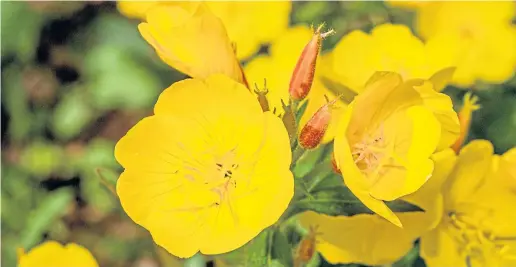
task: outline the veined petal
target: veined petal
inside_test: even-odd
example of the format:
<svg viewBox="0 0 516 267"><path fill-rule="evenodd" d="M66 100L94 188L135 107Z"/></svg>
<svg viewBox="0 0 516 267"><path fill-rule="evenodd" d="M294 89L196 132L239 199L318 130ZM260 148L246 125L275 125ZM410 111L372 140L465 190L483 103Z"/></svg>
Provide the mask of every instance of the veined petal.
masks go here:
<svg viewBox="0 0 516 267"><path fill-rule="evenodd" d="M458 116L453 108L453 104L449 96L444 94L435 92L431 82L426 82L421 86L416 86L415 88L419 93L423 100L425 107L432 111L434 115L437 119L441 127L441 131L439 144L435 150L438 151L448 148L456 141L460 134L460 126Z"/></svg>
<svg viewBox="0 0 516 267"><path fill-rule="evenodd" d="M369 194L370 183L358 168L355 163L353 158L347 137L341 133L347 133L349 123L354 107L354 103L352 103L345 112L344 117L339 124L339 129L337 132L340 134L336 136L334 146L334 153L337 165L337 166L341 171L343 176L344 182L356 197L370 209L394 224L401 227L401 223L397 216L392 212L384 202L373 197Z"/></svg>
<svg viewBox="0 0 516 267"><path fill-rule="evenodd" d="M429 158L435 149L440 135L440 127L438 122L431 112L427 109L421 106L412 106L406 110L405 114L400 112L390 118L385 125L387 139L397 140L395 146L394 152L400 157L405 154L406 159L401 158L397 164L403 164L395 168L384 167L385 172L370 189L371 195L378 199L390 201L414 192L420 188L431 176L433 169L433 162ZM389 131L395 131L393 134Z"/></svg>
<svg viewBox="0 0 516 267"><path fill-rule="evenodd" d="M189 6L171 5L158 5L150 8L147 14L147 22L139 25L140 32L146 41L153 46L160 57L169 65L194 78L205 78L213 74L224 74L239 82L244 82L243 74L224 26L220 19L210 12L204 4L194 2Z"/></svg>

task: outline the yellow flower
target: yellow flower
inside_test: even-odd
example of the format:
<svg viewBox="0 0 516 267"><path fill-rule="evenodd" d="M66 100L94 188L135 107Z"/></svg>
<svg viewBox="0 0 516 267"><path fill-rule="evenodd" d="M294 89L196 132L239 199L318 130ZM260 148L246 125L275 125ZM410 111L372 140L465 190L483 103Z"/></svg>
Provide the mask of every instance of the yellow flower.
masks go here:
<svg viewBox="0 0 516 267"><path fill-rule="evenodd" d="M385 220L377 215L362 214L353 216L340 216L334 217L316 213L311 211L301 214L299 218L301 223L306 228L315 226L320 234L316 236L318 243L316 248L329 263L357 263L369 265L383 265L393 263L407 253L412 247L415 240L425 232L436 226L441 219L443 200L440 190L441 186L453 167L455 160L455 155L451 148L437 153L431 156L435 163L435 168L432 178L416 192L403 198L403 199L420 207L426 211L422 212L411 212L395 213L403 223L404 228L400 228Z"/></svg>
<svg viewBox="0 0 516 267"><path fill-rule="evenodd" d="M408 9L413 9L421 7L427 4L429 2L425 1L409 1L391 0L386 0L385 2L389 5L401 8Z"/></svg>
<svg viewBox="0 0 516 267"><path fill-rule="evenodd" d="M377 71L392 71L400 74L404 80L416 78L421 79L429 79L445 69L454 66L451 62L443 59L434 47L425 44L411 33L409 28L404 25L382 24L374 28L370 35L358 30L353 31L342 38L328 57L329 71L325 71L323 75L346 86L358 93L362 92L365 82ZM448 84L449 80L443 80L441 84L433 89L440 91Z"/></svg>
<svg viewBox="0 0 516 267"><path fill-rule="evenodd" d="M159 3L159 1L141 1L143 2L137 1L117 1L117 5L119 12L123 14L125 16L130 18L134 18L144 20L146 19L146 14L147 10L151 8L153 6Z"/></svg>
<svg viewBox="0 0 516 267"><path fill-rule="evenodd" d="M493 155L493 147L490 142L483 140L475 140L464 147L461 151L450 177L443 187L444 207L441 223L433 230L421 236L421 256L425 259L427 266L432 267L444 266L473 267L487 266L500 267L516 266L516 214L513 207L516 202L516 194L507 185L508 178L516 179L515 173L516 157L504 155L503 156Z"/></svg>
<svg viewBox="0 0 516 267"><path fill-rule="evenodd" d="M345 183L354 194L370 209L398 226L402 225L398 218L383 201L390 201L415 192L431 177L434 165L430 157L435 152L450 146L459 135L459 125L457 115L453 110L450 98L433 90L431 82L420 80L411 80L404 82L399 74L388 72L378 72L366 84L364 91L355 98L348 107L339 125L335 140L334 150L337 167L341 170Z"/></svg>
<svg viewBox="0 0 516 267"><path fill-rule="evenodd" d="M228 1L224 2L210 1L206 1L205 3L213 13L216 16L222 21L232 42L236 43L237 51L237 55L239 59L244 59L249 57L258 51L262 43L268 43L280 36L287 29L289 22L289 16L292 4L290 1L241 2L237 1ZM170 2L164 1L149 1L145 2L131 1L118 1L118 7L121 13L129 17L144 19L147 12L151 6L158 5L182 5L182 2L174 1ZM210 42L202 44L209 48Z"/></svg>
<svg viewBox="0 0 516 267"><path fill-rule="evenodd" d="M289 99L289 93L288 91L290 79L294 71L297 61L307 42L309 42L313 35L313 31L304 26L297 26L290 29L278 39L273 42L270 48L270 55L259 55L249 62L244 69L250 85L256 84L260 86L266 78L268 91L267 96L271 110L276 110L276 114L282 114L283 110L281 102L288 103ZM320 107L326 104L325 95L332 99L337 96L326 89L317 77L324 71L325 59L324 55L318 59L316 71L311 90L307 97L308 101L308 105L301 119L300 124L299 131ZM323 142L326 143L332 139L336 123L331 123L325 135ZM338 111L334 110L334 116L338 116Z"/></svg>
<svg viewBox="0 0 516 267"><path fill-rule="evenodd" d="M439 2L429 3L418 10L417 19L417 27L419 32L438 53L440 57L457 66L457 70L454 77L454 83L464 87L472 85L478 80L493 83L501 83L513 77L516 63L516 28L512 23L515 13L515 5L513 1L498 2L493 1L477 2Z"/></svg>
<svg viewBox="0 0 516 267"><path fill-rule="evenodd" d="M240 247L253 238L265 228L275 223L287 207L293 195L294 184L292 174L289 169L291 162L291 153L288 135L282 121L270 112L263 113L254 96L242 85L222 75L214 75L205 80L189 79L175 83L161 94L154 109L155 115L142 120L121 139L115 149L115 157L125 169L117 183L117 190L122 206L132 220L149 230L156 243L178 257L190 257L199 251L204 254L217 254L229 252Z"/></svg>
<svg viewBox="0 0 516 267"><path fill-rule="evenodd" d="M142 35L156 50L161 59L171 66L192 77L204 79L213 74L224 74L239 82L244 82L244 77L239 63L235 55L222 21L213 14L209 10L204 4L196 2L189 2L182 5L157 5L150 8L147 12L147 22L141 23L138 27Z"/></svg>
<svg viewBox="0 0 516 267"><path fill-rule="evenodd" d="M21 248L18 252L18 267L39 267L43 266L62 267L68 267L72 266L77 267L97 267L99 266L92 254L85 248L75 243L70 243L64 246L55 241L48 241L35 247L26 254Z"/></svg>

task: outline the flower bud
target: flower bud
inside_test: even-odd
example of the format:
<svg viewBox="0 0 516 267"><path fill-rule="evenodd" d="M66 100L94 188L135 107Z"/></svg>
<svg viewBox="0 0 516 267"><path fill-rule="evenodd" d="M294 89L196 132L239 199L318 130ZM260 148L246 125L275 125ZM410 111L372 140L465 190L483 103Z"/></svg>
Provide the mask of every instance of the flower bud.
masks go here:
<svg viewBox="0 0 516 267"><path fill-rule="evenodd" d="M333 29L323 33L320 32L324 24L323 24L318 27L309 43L305 46L298 60L290 80L289 91L290 95L293 100L301 100L305 98L308 94L311 88L315 72L317 58L321 48L321 43L324 38L334 33Z"/></svg>
<svg viewBox="0 0 516 267"><path fill-rule="evenodd" d="M324 105L320 108L316 112L305 125L302 129L299 136L299 143L303 148L308 149L312 149L318 146L321 142L328 127L330 123L331 117L331 110L333 106L338 98L337 98L332 101L329 101Z"/></svg>
<svg viewBox="0 0 516 267"><path fill-rule="evenodd" d="M317 232L318 226L310 226L309 232L301 241L297 249L296 256L294 260L294 267L302 266L308 263L313 257L316 252L316 246L318 242L316 237L322 233Z"/></svg>

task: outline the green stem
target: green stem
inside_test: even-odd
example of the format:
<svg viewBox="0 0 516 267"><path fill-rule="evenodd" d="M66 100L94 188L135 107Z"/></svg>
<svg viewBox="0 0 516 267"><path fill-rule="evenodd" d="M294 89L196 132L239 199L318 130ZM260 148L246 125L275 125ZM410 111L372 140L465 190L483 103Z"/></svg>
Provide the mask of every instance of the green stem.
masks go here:
<svg viewBox="0 0 516 267"><path fill-rule="evenodd" d="M298 144L297 144L294 150L292 156L293 154L292 163L294 167L297 162L306 151L304 148L303 148Z"/></svg>
<svg viewBox="0 0 516 267"><path fill-rule="evenodd" d="M309 193L322 181L328 176L327 174L332 171L331 168L331 157L327 157L326 159L316 165L309 173L302 177L302 180L305 181L306 179L310 180L311 178L315 178L312 184L311 182L307 190Z"/></svg>

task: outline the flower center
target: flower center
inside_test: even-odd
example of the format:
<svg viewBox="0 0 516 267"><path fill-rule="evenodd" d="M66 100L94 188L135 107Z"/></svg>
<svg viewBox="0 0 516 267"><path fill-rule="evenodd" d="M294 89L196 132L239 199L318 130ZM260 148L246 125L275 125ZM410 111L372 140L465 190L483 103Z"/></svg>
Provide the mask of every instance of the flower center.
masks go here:
<svg viewBox="0 0 516 267"><path fill-rule="evenodd" d="M372 134L368 134L363 137L362 140L352 146L352 153L354 161L357 167L367 176L374 174L380 174L384 171L381 170L382 165L384 165L385 159L389 157L388 145L383 132L383 126L380 126L379 130Z"/></svg>
<svg viewBox="0 0 516 267"><path fill-rule="evenodd" d="M482 218L476 220L466 214L452 211L448 212L445 218L448 227L448 231L459 246L459 253L464 259L467 266L471 267L478 264L478 266L487 266L489 260L494 256L501 260L506 259L514 259L516 255L512 255L508 253L510 248L509 242L512 246L516 245L516 237L503 237L495 235L494 233L482 227L482 223L483 219L491 214L493 210L488 210Z"/></svg>

